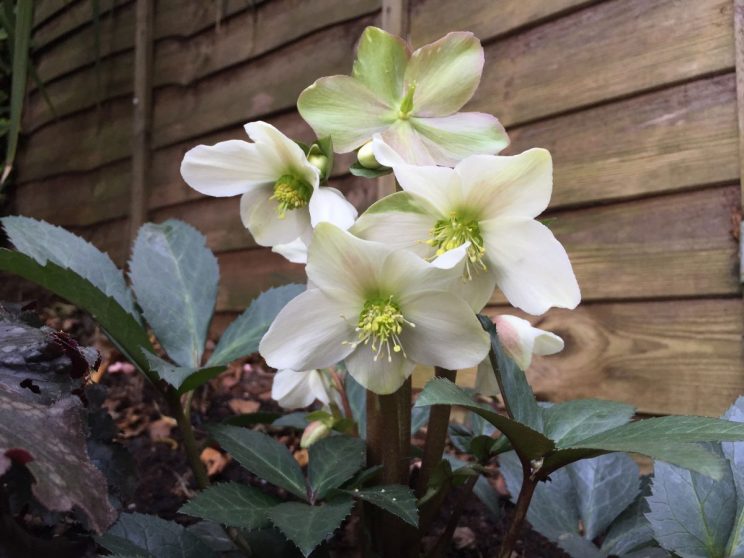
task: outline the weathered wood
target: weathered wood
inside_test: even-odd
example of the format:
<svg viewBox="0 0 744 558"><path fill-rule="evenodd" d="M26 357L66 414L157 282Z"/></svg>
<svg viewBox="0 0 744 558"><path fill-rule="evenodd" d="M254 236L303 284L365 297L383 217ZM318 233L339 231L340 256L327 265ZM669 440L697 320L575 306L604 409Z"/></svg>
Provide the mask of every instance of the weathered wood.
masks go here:
<svg viewBox="0 0 744 558"><path fill-rule="evenodd" d="M153 86L177 85L186 86L206 76L261 55L324 27L376 12L379 7L377 0L315 0L309 3L298 0L283 0L264 4L254 10L245 10L222 22L218 28L209 29L190 38L170 35L158 41L155 47ZM80 95L80 90L91 91L100 81L103 100L132 93L131 72L133 53L130 49L108 57L97 66L87 66L47 85L46 91L54 101L55 113L60 116L94 106L96 100L94 95ZM55 117L37 90L31 96L26 108L24 130L30 132L51 121ZM163 20L169 14L158 11L159 32L163 34ZM60 71L66 62L61 61L57 66L52 66L52 72ZM61 45L54 52L54 56L63 56L56 51L65 51L66 45ZM127 12L118 17L132 18ZM178 17L183 17L183 10L178 10ZM77 40L70 43L70 48L77 44ZM88 56L88 50L80 52Z"/></svg>
<svg viewBox="0 0 744 558"><path fill-rule="evenodd" d="M507 127L513 125L709 74L733 70L734 66L734 45L731 0L702 0L681 4L676 0L613 0L585 9L514 36L494 42L486 47L486 63L482 82L469 108L495 113Z"/></svg>
<svg viewBox="0 0 744 558"><path fill-rule="evenodd" d="M549 226L567 250L582 291L582 300L631 299L645 299L713 295L733 295L739 293L737 243L733 235L733 224L740 211L739 187L733 185L727 187L677 194L586 209L551 213ZM493 302L505 301L502 295L496 292Z"/></svg>
<svg viewBox="0 0 744 558"><path fill-rule="evenodd" d="M435 40L453 30L464 30L471 31L484 42L514 32L527 25L535 25L550 18L556 18L570 10L575 10L595 3L599 0L552 0L548 2L544 0L503 0L497 3L490 0L470 0L466 2L453 2L449 0L416 0L411 3L410 20L410 36L412 44L417 47Z"/></svg>
<svg viewBox="0 0 744 558"><path fill-rule="evenodd" d="M505 153L517 153L536 145L551 150L554 164L554 190L550 207L584 205L598 201L617 200L717 183L734 182L739 176L738 135L736 125L736 98L734 74L700 80L622 101L520 127L510 131L512 144Z"/></svg>
<svg viewBox="0 0 744 558"><path fill-rule="evenodd" d="M744 200L744 0L734 0L734 24L735 40L736 90L738 134L738 153L740 177L740 181L742 192L742 200Z"/></svg>
<svg viewBox="0 0 744 558"><path fill-rule="evenodd" d="M71 5L75 3L78 0L35 0L34 12L33 29L35 30L49 22L53 18L58 15L71 9Z"/></svg>
<svg viewBox="0 0 744 558"><path fill-rule="evenodd" d="M367 17L338 25L291 44L268 55L201 81L187 89L180 87L165 87L154 96L153 147L163 147L292 107L301 91L319 77L349 71L353 58L354 45L364 27L375 19ZM64 172L88 170L129 156L128 121L131 104L127 98L103 103L100 109L87 111L43 127L28 139L33 148L23 150L18 159L18 183L34 180ZM77 141L60 144L59 138L75 137Z"/></svg>

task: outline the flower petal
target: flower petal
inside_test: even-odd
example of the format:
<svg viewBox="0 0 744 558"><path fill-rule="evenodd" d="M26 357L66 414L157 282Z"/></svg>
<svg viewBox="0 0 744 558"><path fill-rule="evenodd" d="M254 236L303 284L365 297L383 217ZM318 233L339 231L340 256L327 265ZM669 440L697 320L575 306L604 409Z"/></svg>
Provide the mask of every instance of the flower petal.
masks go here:
<svg viewBox="0 0 744 558"><path fill-rule="evenodd" d="M327 405L330 401L321 377L317 370L297 371L289 369L285 369L277 372L273 379L271 397L282 407L286 409L294 409L307 407L313 403L316 399Z"/></svg>
<svg viewBox="0 0 744 558"><path fill-rule="evenodd" d="M478 366L475 384L475 392L487 396L496 396L500 394L500 390L496 376L489 357L488 355Z"/></svg>
<svg viewBox="0 0 744 558"><path fill-rule="evenodd" d="M355 320L359 311L343 300L315 289L306 291L294 298L281 310L259 344L259 351L269 365L278 369L304 370L331 366L344 359L352 351L352 346L346 343L355 339L354 325L342 316L352 316Z"/></svg>
<svg viewBox="0 0 744 558"><path fill-rule="evenodd" d="M183 158L180 169L182 177L190 187L203 194L219 197L233 196L244 193L254 187L274 183L278 177L274 168L264 160L254 144L240 140L229 140L212 146L200 145L189 150Z"/></svg>
<svg viewBox="0 0 744 558"><path fill-rule="evenodd" d="M415 365L407 359L400 353L391 352L389 362L387 352L374 359L376 352L368 345L359 345L353 353L346 358L345 363L348 371L355 380L367 389L378 394L391 394L398 390L412 373Z"/></svg>
<svg viewBox="0 0 744 558"><path fill-rule="evenodd" d="M339 190L331 187L320 187L313 194L309 203L309 209L312 227L316 227L319 222L329 222L345 230L349 229L354 223L358 215L356 208L349 202Z"/></svg>
<svg viewBox="0 0 744 558"><path fill-rule="evenodd" d="M471 32L452 32L442 38L415 51L410 58L405 74L405 85L416 83L416 88L413 100L413 115L418 116L445 116L458 111L472 96L480 82L484 61L484 52L479 40Z"/></svg>
<svg viewBox="0 0 744 558"><path fill-rule="evenodd" d="M271 249L274 252L279 254L292 263L305 264L307 261L307 253L308 247L302 237L300 237L288 243L274 245Z"/></svg>
<svg viewBox="0 0 744 558"><path fill-rule="evenodd" d="M509 139L503 127L495 117L489 114L472 112L461 112L449 116L432 118L425 118L415 117L410 120L413 127L420 136L422 142L431 156L438 165L453 166L463 159L474 154L496 154L509 145Z"/></svg>
<svg viewBox="0 0 744 558"><path fill-rule="evenodd" d="M380 134L374 134L372 138L372 150L376 160L381 165L392 168L398 165L406 163L401 156L386 143L385 142Z"/></svg>
<svg viewBox="0 0 744 558"><path fill-rule="evenodd" d="M467 303L453 294L442 291L425 291L407 300L401 311L407 320L415 324L415 327L404 327L401 337L403 349L411 360L420 364L439 366L454 370L478 365L488 353L490 345L489 337L481 326L474 313Z"/></svg>
<svg viewBox="0 0 744 558"><path fill-rule="evenodd" d="M449 291L453 290L453 286L461 280L465 261L461 258L448 267L440 267L428 262L409 250L399 250L390 253L382 263L381 284L385 292L393 293L400 304L405 305L418 297L422 290L434 290ZM455 250L451 251L464 257L464 251Z"/></svg>
<svg viewBox="0 0 744 558"><path fill-rule="evenodd" d="M319 172L317 168L310 164L301 148L293 141L270 124L262 121L247 123L244 127L249 136L258 144L260 153L267 160L275 160L275 165L279 165L282 171L274 180L285 174L292 174L303 179L310 184L313 188L317 188L319 183Z"/></svg>
<svg viewBox="0 0 744 558"><path fill-rule="evenodd" d="M297 105L301 116L313 129L318 137L332 136L334 151L341 153L350 152L366 143L375 133L383 131L395 121L397 113L375 96L373 92L359 81L349 76L333 76L319 79L300 94Z"/></svg>
<svg viewBox="0 0 744 558"><path fill-rule="evenodd" d="M283 244L291 242L303 234L311 226L309 212L306 207L286 211L283 218L279 217L277 201L271 198L271 190L263 190L261 197L252 192L245 193L241 199L241 216L244 224L249 230L258 245L265 246L272 246L278 244Z"/></svg>
<svg viewBox="0 0 744 558"><path fill-rule="evenodd" d="M568 257L565 250L547 227L532 219L506 217L480 222L485 244L487 264L496 275L497 284L511 304L533 315L541 315L551 307L575 308L580 301L580 291Z"/></svg>
<svg viewBox="0 0 744 558"><path fill-rule="evenodd" d="M394 168L395 177L404 191L418 196L435 208L439 213L441 218L448 216L460 203L462 196L462 191L459 178L453 169L445 167L406 165L399 165Z"/></svg>
<svg viewBox="0 0 744 558"><path fill-rule="evenodd" d="M413 165L429 166L437 164L435 159L429 152L421 137L412 126L410 120L398 120L381 133L381 137L385 143L407 163Z"/></svg>
<svg viewBox="0 0 744 558"><path fill-rule="evenodd" d="M548 150L535 148L514 156L501 156L475 155L467 158L455 167L455 171L461 178L467 207L480 208L484 219L490 219L501 216L534 218L547 208L552 192L552 160Z"/></svg>
<svg viewBox="0 0 744 558"><path fill-rule="evenodd" d="M457 294L465 300L471 307L474 312L479 312L486 306L493 295L497 282L496 274L489 270L484 270L480 269L472 273L471 279L463 278L463 283L457 288Z"/></svg>
<svg viewBox="0 0 744 558"><path fill-rule="evenodd" d="M309 248L307 270L308 279L321 290L342 288L351 295L363 300L371 290L375 289L379 281L381 263L391 250L387 247L381 244L360 239L330 223L320 223L316 228Z"/></svg>
<svg viewBox="0 0 744 558"><path fill-rule="evenodd" d="M402 39L376 27L369 26L365 29L359 42L356 59L354 63L352 75L371 90L377 97L385 101L391 106L398 104L402 96L404 74L409 55L405 43Z"/></svg>
<svg viewBox="0 0 744 558"><path fill-rule="evenodd" d="M512 315L499 315L494 319L499 339L508 353L522 370L526 370L530 366L533 354L547 355L556 353L562 350L564 346L563 340L555 334L534 327L526 320ZM538 339L540 346L538 350Z"/></svg>

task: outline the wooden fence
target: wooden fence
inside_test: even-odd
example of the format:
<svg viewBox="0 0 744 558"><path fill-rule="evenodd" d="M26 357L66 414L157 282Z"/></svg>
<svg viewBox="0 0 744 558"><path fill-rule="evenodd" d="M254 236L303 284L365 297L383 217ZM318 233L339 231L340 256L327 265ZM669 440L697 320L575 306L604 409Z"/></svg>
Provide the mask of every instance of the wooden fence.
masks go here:
<svg viewBox="0 0 744 558"><path fill-rule="evenodd" d="M33 39L37 49L36 65L56 108L53 114L37 90L30 93L24 121L25 142L19 157L13 211L75 228L124 266L127 256L131 207L139 189L146 218L157 222L173 216L193 223L208 236L210 246L218 255L222 276L217 327L266 287L302 278L302 269L255 245L240 223L236 199L204 198L186 186L179 176L179 162L193 145L243 137L242 123L263 118L302 141L313 137L294 109L298 93L320 76L350 72L356 39L368 24L402 29L416 47L455 29L472 30L484 43L487 61L481 86L468 108L495 113L511 133L510 154L538 145L554 153L555 177L551 227L567 249L582 288L583 304L574 312L555 310L532 321L563 336L568 345L562 355L537 360L529 372L540 397L555 400L589 396L629 401L647 413L719 414L744 390L743 315L738 253L742 190L739 116L744 112L744 60L740 25L744 12L739 0L471 0L464 2L445 0L375 0L156 0L145 29L134 0L100 0L97 26L88 0L38 0ZM376 198L376 184L346 174L347 156L332 181L362 210ZM135 69L151 63L151 79L146 82L152 109L140 90L134 110ZM135 50L135 37L152 39L151 50ZM509 311L496 294L489 312ZM134 125L133 111L147 118Z"/></svg>

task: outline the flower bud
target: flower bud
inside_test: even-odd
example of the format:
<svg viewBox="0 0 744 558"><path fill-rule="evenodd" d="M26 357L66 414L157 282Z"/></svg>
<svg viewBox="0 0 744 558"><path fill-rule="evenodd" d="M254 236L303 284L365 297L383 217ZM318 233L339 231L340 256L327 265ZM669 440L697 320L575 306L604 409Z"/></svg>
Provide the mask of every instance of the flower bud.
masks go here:
<svg viewBox="0 0 744 558"><path fill-rule="evenodd" d="M316 153L312 153L307 156L308 162L319 170L321 178L327 177L329 170L329 161L328 157L322 154Z"/></svg>
<svg viewBox="0 0 744 558"><path fill-rule="evenodd" d="M310 423L305 429L302 436L300 444L301 448L307 448L318 441L329 436L333 429L323 421L317 420Z"/></svg>
<svg viewBox="0 0 744 558"><path fill-rule="evenodd" d="M373 152L372 146L372 142L368 142L363 146L359 149L357 154L358 162L364 167L370 169L377 169L382 166L377 160Z"/></svg>

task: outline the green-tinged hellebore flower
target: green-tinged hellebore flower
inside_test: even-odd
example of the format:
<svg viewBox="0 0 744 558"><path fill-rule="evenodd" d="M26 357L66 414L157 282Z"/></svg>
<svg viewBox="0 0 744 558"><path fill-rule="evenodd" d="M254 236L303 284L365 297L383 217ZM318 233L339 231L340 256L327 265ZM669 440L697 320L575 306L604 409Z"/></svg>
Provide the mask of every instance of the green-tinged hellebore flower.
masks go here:
<svg viewBox="0 0 744 558"><path fill-rule="evenodd" d="M392 167L403 191L387 196L370 207L350 230L357 236L396 248L412 250L425 259L432 259L469 241L469 245L461 294L477 312L485 306L497 285L512 305L534 315L542 314L552 307L575 308L580 300L580 291L566 252L548 228L535 219L548 205L552 190L552 162L549 152L543 149L532 149L514 156L472 155L451 168L402 164L399 157L376 137L375 155L382 164Z"/></svg>
<svg viewBox="0 0 744 558"><path fill-rule="evenodd" d="M564 342L560 337L552 333L532 326L527 320L511 315L497 315L494 320L499 340L507 353L515 362L520 369L525 370L530 366L533 355L547 356L560 352L564 347ZM495 374L489 358L486 358L478 367L476 383L476 392L486 395L496 395L500 392Z"/></svg>
<svg viewBox="0 0 744 558"><path fill-rule="evenodd" d="M259 350L271 367L303 370L328 367L344 360L349 373L363 386L379 394L395 392L410 375L416 363L455 369L478 365L488 352L489 340L468 304L452 292L462 274L465 246L429 264L407 250L394 250L382 244L359 239L331 224L321 223L315 230L308 254L307 274L311 288L288 303L278 315L260 343Z"/></svg>
<svg viewBox="0 0 744 558"><path fill-rule="evenodd" d="M284 369L277 372L273 380L271 396L282 407L286 409L295 409L307 407L317 400L328 406L334 398L330 387L326 382L321 371L315 369L302 371L297 371L289 369Z"/></svg>
<svg viewBox="0 0 744 558"><path fill-rule="evenodd" d="M254 142L235 140L224 141L212 146L200 145L186 152L181 165L181 174L189 186L203 194L220 197L241 195L240 208L241 219L259 245L270 246L289 243L302 238L309 240L314 226L332 216L334 223L347 227L353 223L358 213L337 189L319 186L319 170L309 161L301 148L270 124L259 121L246 124L245 130Z"/></svg>
<svg viewBox="0 0 744 558"><path fill-rule="evenodd" d="M399 153L407 163L420 165L453 165L470 154L496 154L508 145L508 138L502 125L491 115L474 112L458 112L471 97L479 84L484 62L484 53L479 40L470 32L454 32L409 54L406 45L401 39L375 27L367 27L360 40L351 76L334 76L322 78L303 91L298 100L298 110L319 136L331 135L335 150L343 154L364 146L375 133L381 133L384 141Z"/></svg>

